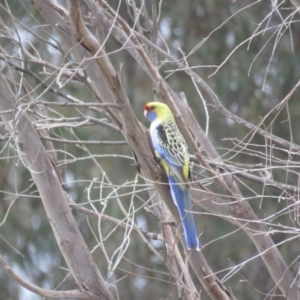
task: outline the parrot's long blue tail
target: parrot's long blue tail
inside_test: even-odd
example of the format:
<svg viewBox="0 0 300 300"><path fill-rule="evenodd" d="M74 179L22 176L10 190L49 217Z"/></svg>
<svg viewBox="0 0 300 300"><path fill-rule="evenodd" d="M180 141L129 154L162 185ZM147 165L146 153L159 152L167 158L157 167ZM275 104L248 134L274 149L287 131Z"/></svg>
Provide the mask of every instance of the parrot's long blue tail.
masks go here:
<svg viewBox="0 0 300 300"><path fill-rule="evenodd" d="M186 211L191 211L192 207L191 204L191 200L187 188L181 188L172 175L169 175L168 178L172 197L174 202L178 209L181 219L183 226L185 239L186 241L186 245L189 250L192 249L200 250L200 246L194 219L193 213Z"/></svg>

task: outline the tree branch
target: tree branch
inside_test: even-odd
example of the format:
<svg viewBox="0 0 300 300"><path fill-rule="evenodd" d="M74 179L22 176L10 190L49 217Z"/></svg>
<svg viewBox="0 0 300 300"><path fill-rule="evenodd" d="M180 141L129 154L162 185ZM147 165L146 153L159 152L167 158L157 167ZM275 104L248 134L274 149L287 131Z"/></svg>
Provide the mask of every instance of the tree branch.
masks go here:
<svg viewBox="0 0 300 300"><path fill-rule="evenodd" d="M23 111L16 106L16 100L2 73L0 73L0 111L5 111L13 109L16 113L2 114L1 117L12 136L17 147L19 157L31 173L31 175L38 189L48 217L58 244L67 264L75 279L77 284L81 289L85 289L96 299L106 299L112 300L113 298L96 266L90 253L80 233L68 206L67 202L58 177L54 168L33 126Z"/></svg>
<svg viewBox="0 0 300 300"><path fill-rule="evenodd" d="M22 286L28 290L34 293L43 297L47 297L57 299L63 299L61 298L68 299L72 298L75 299L85 299L89 300L92 298L86 293L78 290L68 291L55 291L41 288L35 285L28 282L14 272L12 268L7 264L1 255L0 256L0 264L8 276L9 276L15 281Z"/></svg>

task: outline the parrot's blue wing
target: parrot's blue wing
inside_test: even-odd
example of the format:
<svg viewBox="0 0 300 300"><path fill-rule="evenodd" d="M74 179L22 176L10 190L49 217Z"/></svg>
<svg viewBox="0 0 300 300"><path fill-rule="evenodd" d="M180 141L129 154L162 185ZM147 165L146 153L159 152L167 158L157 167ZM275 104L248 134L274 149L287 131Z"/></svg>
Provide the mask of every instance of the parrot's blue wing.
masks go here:
<svg viewBox="0 0 300 300"><path fill-rule="evenodd" d="M187 212L187 210L191 210L191 201L188 190L186 188L185 184L189 179L189 164L187 146L173 119L162 122L152 123L150 130L151 132L152 143L157 155L161 158L161 163L168 177L172 198L179 212L183 227L187 249L195 249L199 250L200 247L193 215L191 212Z"/></svg>
<svg viewBox="0 0 300 300"><path fill-rule="evenodd" d="M169 164L180 166L184 165L183 164L183 159L179 160L176 157L172 152L171 150L172 150L168 142L168 140L165 129L162 125L159 125L153 132L151 138L152 136L152 142L153 146L160 157L161 158L163 159Z"/></svg>
<svg viewBox="0 0 300 300"><path fill-rule="evenodd" d="M161 159L163 159L172 170L181 182L185 182L188 178L184 178L183 173L183 167L185 164L185 156L187 152L187 147L184 140L180 140L179 137L176 140L171 132L168 133L169 129L167 129L171 126L170 123L166 130L166 125L158 125L153 131L151 135L152 139L152 143L154 148Z"/></svg>

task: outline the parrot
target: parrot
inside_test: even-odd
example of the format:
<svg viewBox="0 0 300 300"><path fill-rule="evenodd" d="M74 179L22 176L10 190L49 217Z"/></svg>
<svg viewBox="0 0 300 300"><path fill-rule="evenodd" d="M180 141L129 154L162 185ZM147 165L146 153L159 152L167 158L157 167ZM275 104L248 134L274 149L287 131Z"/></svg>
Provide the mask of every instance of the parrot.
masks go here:
<svg viewBox="0 0 300 300"><path fill-rule="evenodd" d="M186 184L191 179L189 162L188 149L186 142L178 128L173 115L170 109L166 104L159 102L150 102L144 105L144 116L151 122L150 131L151 141L157 157L168 178L172 199L178 210L183 227L187 250L195 249L199 252L200 246L193 214L192 212L188 212L191 208L191 199Z"/></svg>

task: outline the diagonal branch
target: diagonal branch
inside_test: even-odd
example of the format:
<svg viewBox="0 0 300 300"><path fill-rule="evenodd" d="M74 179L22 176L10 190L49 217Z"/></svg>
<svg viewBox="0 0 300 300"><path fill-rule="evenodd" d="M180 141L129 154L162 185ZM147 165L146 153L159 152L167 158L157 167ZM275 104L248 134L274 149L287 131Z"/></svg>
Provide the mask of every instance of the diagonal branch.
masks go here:
<svg viewBox="0 0 300 300"><path fill-rule="evenodd" d="M13 110L15 113L2 114L1 117L12 136L17 147L19 157L31 173L31 175L38 189L48 217L58 244L68 266L74 277L76 282L80 289L85 289L88 295L92 295L96 299L113 299L113 298L95 264L89 250L86 245L76 224L72 215L55 169L48 156L42 144L36 131L30 121L22 110L16 107L16 98L6 81L4 75L0 72L0 111L4 111Z"/></svg>
<svg viewBox="0 0 300 300"><path fill-rule="evenodd" d="M1 255L0 256L0 265L9 276L23 287L32 292L43 297L47 297L56 299L60 299L64 298L67 299L71 298L76 299L87 299L87 300L91 299L90 295L78 290L68 291L55 291L42 288L39 287L26 281L21 277L13 271L13 270L5 261Z"/></svg>

